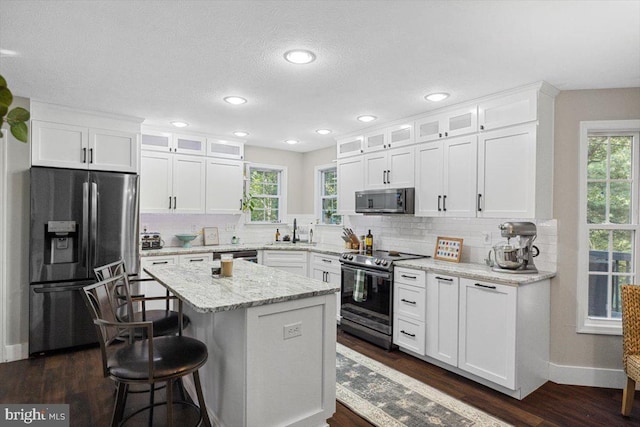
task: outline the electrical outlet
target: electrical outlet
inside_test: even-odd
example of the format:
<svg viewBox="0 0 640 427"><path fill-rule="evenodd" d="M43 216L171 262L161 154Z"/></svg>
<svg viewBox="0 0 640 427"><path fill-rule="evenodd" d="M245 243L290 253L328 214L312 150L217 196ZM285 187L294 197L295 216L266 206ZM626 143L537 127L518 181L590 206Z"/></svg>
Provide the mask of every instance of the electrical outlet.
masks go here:
<svg viewBox="0 0 640 427"><path fill-rule="evenodd" d="M287 325L284 325L283 330L284 340L288 339L303 335L302 334L302 325L301 321L296 323Z"/></svg>
<svg viewBox="0 0 640 427"><path fill-rule="evenodd" d="M227 223L225 227L225 231L235 231L235 224L231 223Z"/></svg>
<svg viewBox="0 0 640 427"><path fill-rule="evenodd" d="M483 243L489 245L491 244L491 234L488 232L482 232L483 239Z"/></svg>

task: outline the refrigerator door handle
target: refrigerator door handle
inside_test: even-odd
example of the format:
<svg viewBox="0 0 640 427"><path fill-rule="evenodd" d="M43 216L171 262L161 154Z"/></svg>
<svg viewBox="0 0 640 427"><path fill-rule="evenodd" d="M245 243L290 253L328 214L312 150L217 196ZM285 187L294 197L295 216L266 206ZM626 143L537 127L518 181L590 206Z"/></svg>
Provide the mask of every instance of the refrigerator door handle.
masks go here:
<svg viewBox="0 0 640 427"><path fill-rule="evenodd" d="M87 267L88 252L89 246L89 183L85 181L82 185L83 198L82 217L82 226L81 249L81 258L82 266Z"/></svg>
<svg viewBox="0 0 640 427"><path fill-rule="evenodd" d="M91 243L90 254L90 264L91 268L96 267L97 257L97 220L98 199L98 188L97 183L91 181L91 187L90 198L91 202L90 213L90 239Z"/></svg>

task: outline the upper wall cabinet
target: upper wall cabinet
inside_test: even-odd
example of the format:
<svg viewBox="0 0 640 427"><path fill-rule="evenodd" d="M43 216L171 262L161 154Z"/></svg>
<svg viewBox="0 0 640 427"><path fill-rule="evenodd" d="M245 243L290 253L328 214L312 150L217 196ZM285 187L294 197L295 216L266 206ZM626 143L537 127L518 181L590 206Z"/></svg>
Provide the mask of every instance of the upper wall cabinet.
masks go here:
<svg viewBox="0 0 640 427"><path fill-rule="evenodd" d="M226 158L240 160L244 159L244 143L212 138L207 138L206 141L207 144L206 149L206 155L211 157Z"/></svg>
<svg viewBox="0 0 640 427"><path fill-rule="evenodd" d="M206 213L227 214L238 214L242 213L243 182L243 162L235 160L231 160L214 158L208 158L206 161Z"/></svg>
<svg viewBox="0 0 640 427"><path fill-rule="evenodd" d="M427 142L449 137L458 136L477 132L477 108L475 104L470 106L454 110L449 112L432 115L417 120L415 125L416 133L415 142Z"/></svg>
<svg viewBox="0 0 640 427"><path fill-rule="evenodd" d="M364 189L364 164L362 156L359 156L337 161L338 191L337 199L338 205L338 213L344 215L355 214L355 192L360 191Z"/></svg>
<svg viewBox="0 0 640 427"><path fill-rule="evenodd" d="M127 132L116 130L100 129L67 124L32 120L32 165L81 169L128 172L138 172L139 151L138 134L134 132Z"/></svg>
<svg viewBox="0 0 640 427"><path fill-rule="evenodd" d="M344 138L337 141L337 158L342 158L360 154L364 152L363 144L364 136L354 136L356 137Z"/></svg>
<svg viewBox="0 0 640 427"><path fill-rule="evenodd" d="M414 147L400 147L402 148L388 150L381 152L371 153L363 156L364 162L364 190L390 188L414 187Z"/></svg>
<svg viewBox="0 0 640 427"><path fill-rule="evenodd" d="M180 154L205 155L207 149L205 137L184 135L180 134L175 134L168 132L145 129L142 134L141 146L143 150L159 151L166 152L171 152Z"/></svg>
<svg viewBox="0 0 640 427"><path fill-rule="evenodd" d="M412 122L381 129L364 135L363 142L364 148L364 152L370 152L399 147L414 143L414 124Z"/></svg>
<svg viewBox="0 0 640 427"><path fill-rule="evenodd" d="M506 96L502 96L479 103L478 107L479 115L479 130L484 131L491 130L537 120L538 116L537 104L537 91L533 89L522 92Z"/></svg>

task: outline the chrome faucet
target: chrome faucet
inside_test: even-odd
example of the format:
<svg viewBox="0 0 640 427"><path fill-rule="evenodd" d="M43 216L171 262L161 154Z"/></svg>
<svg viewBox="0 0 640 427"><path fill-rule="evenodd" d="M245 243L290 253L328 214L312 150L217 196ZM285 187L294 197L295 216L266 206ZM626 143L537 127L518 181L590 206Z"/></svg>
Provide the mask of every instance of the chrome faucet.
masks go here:
<svg viewBox="0 0 640 427"><path fill-rule="evenodd" d="M296 236L297 226L297 222L295 218L294 217L293 226L293 234L292 243L294 243L298 240L299 240Z"/></svg>

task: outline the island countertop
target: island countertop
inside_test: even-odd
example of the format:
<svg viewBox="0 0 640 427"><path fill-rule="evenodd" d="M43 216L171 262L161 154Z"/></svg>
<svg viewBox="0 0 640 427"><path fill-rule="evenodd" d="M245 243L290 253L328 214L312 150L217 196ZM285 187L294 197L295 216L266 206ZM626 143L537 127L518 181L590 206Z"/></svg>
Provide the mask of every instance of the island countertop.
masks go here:
<svg viewBox="0 0 640 427"><path fill-rule="evenodd" d="M213 277L212 268L221 266L219 261L181 265L145 266L144 271L167 288L196 311L204 313L226 311L334 293L341 289L328 283L242 260L236 259L233 266L233 277Z"/></svg>

